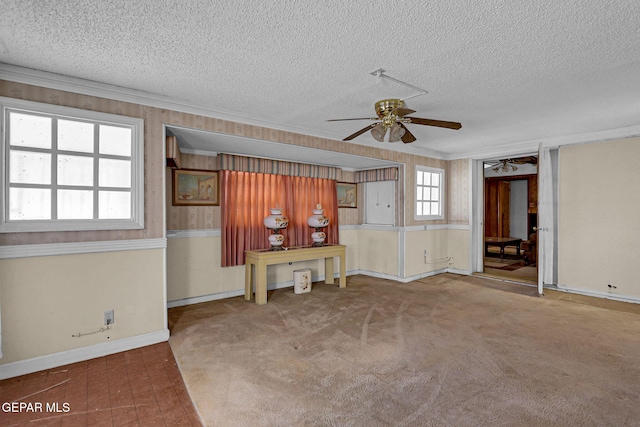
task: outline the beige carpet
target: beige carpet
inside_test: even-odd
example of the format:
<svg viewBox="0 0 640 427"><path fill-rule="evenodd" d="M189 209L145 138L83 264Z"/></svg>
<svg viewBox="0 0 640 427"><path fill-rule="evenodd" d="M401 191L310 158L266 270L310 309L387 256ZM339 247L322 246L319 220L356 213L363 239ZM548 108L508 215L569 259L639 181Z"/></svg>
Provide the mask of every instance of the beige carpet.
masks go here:
<svg viewBox="0 0 640 427"><path fill-rule="evenodd" d="M600 426L640 426L640 315L597 307L550 297L535 298L535 288L501 283L483 278L445 274L406 284L360 276L350 276L345 290L332 285L315 284L311 293L295 295L291 288L270 292L268 305L259 306L240 297L170 309L171 345L194 403L206 426Z"/></svg>

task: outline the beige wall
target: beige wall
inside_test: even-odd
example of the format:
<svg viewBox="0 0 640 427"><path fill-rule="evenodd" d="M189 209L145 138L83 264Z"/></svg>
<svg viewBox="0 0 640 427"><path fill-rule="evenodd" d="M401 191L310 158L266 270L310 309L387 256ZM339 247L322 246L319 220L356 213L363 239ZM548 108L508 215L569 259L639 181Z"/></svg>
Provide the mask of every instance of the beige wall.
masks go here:
<svg viewBox="0 0 640 427"><path fill-rule="evenodd" d="M462 271L470 271L470 258L469 254L470 248L470 240L471 234L470 230L460 229L449 229L447 234L448 242L448 256L451 258L449 262L449 267L455 269Z"/></svg>
<svg viewBox="0 0 640 427"><path fill-rule="evenodd" d="M206 295L239 290L243 287L244 279L244 266L239 266L222 268L220 265L221 253L220 237L201 237L199 238L169 238L167 244L167 300L172 301Z"/></svg>
<svg viewBox="0 0 640 427"><path fill-rule="evenodd" d="M559 157L558 285L606 294L640 297L640 283L634 266L638 262L640 235L640 169L637 164L640 157L640 137L622 140L561 147ZM609 288L610 283L615 289Z"/></svg>
<svg viewBox="0 0 640 427"><path fill-rule="evenodd" d="M372 272L397 277L399 272L398 261L399 246L398 245L398 231L393 231L364 229L358 231L356 254L358 269L367 272Z"/></svg>
<svg viewBox="0 0 640 427"><path fill-rule="evenodd" d="M0 364L24 360L88 346L165 330L164 287L163 281L164 251L160 249L144 250L40 257L0 260L1 283L0 290L3 355ZM114 309L115 321L111 330L75 338L71 335L93 332L103 327L104 311Z"/></svg>
<svg viewBox="0 0 640 427"><path fill-rule="evenodd" d="M218 235L210 237L198 237L172 238L168 239L167 258L167 300L171 302L226 293L242 294L244 292L245 266L221 267L221 239ZM298 269L307 268L311 269L313 278L324 277L324 261L306 261L289 264L269 266L267 279L269 284L277 284L288 283L293 280L293 271ZM353 271L357 269L358 254L357 249L358 230L341 230L340 235L342 244L347 245L346 266L347 271ZM334 263L335 272L338 272L338 259Z"/></svg>
<svg viewBox="0 0 640 427"><path fill-rule="evenodd" d="M405 276L411 277L430 272L448 268L448 229L438 229L433 230L412 231L406 233L405 242ZM424 254L425 249L427 252L426 260Z"/></svg>

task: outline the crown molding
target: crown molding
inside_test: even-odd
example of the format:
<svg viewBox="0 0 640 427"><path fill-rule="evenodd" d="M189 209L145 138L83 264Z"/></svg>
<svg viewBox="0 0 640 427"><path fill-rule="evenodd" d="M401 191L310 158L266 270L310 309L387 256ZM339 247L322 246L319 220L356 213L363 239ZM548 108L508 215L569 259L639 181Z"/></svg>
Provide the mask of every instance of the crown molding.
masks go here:
<svg viewBox="0 0 640 427"><path fill-rule="evenodd" d="M471 158L480 160L501 157L528 155L536 155L539 151L540 147L547 148L558 148L562 146L608 141L628 138L640 136L640 125L627 127L568 135L529 141L503 146L494 147L484 150L476 150L448 156L446 160L453 160Z"/></svg>
<svg viewBox="0 0 640 427"><path fill-rule="evenodd" d="M0 80L4 80L47 88L147 106L208 117L281 131L304 135L310 137L331 140L339 140L333 135L322 133L308 129L289 125L285 126L265 119L247 116L242 114L216 110L195 105L186 100L174 98L114 85L32 69L26 68L0 62ZM446 160L446 153L424 148L409 148L403 153ZM352 141L352 143L369 147L372 146L358 141ZM201 153L205 155L211 154Z"/></svg>
<svg viewBox="0 0 640 427"><path fill-rule="evenodd" d="M221 111L194 105L187 100L164 96L142 91L54 73L21 67L0 62L0 80L4 80L31 85L92 96L164 109L225 120L250 125L315 137L334 140L332 136L320 134L307 129L293 126L285 126L266 120L239 114Z"/></svg>
<svg viewBox="0 0 640 427"><path fill-rule="evenodd" d="M292 126L284 126L267 120L240 114L220 111L194 105L184 100L102 83L8 64L0 63L0 79L20 83L132 103L224 120L319 138L337 140L334 136ZM605 141L640 136L640 125L628 127L561 136L543 139L527 141L483 149L450 154L428 149L409 149L403 153L445 160L454 160L470 158L483 159L537 153L540 147L556 148L567 145Z"/></svg>

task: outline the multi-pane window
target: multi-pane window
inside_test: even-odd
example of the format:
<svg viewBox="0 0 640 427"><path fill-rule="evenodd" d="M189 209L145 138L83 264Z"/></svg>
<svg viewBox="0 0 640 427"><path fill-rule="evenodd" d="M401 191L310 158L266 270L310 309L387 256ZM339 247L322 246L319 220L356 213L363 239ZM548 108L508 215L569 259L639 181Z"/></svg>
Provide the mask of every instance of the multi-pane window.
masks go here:
<svg viewBox="0 0 640 427"><path fill-rule="evenodd" d="M415 219L439 219L443 218L443 185L444 171L440 169L429 168L418 166L416 168L416 189L415 212Z"/></svg>
<svg viewBox="0 0 640 427"><path fill-rule="evenodd" d="M142 157L142 120L133 118L9 99L0 99L3 114L2 159L8 173L1 178L3 190L1 231L46 231L142 228Z"/></svg>

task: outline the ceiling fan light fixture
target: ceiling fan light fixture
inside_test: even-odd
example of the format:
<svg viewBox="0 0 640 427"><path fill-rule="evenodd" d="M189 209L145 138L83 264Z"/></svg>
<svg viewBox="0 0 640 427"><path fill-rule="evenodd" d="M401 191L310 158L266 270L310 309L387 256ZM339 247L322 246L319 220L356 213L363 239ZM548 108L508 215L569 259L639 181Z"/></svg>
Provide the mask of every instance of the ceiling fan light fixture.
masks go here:
<svg viewBox="0 0 640 427"><path fill-rule="evenodd" d="M376 117L351 118L339 119L330 119L326 121L367 120L382 120L379 123L367 126L352 134L343 139L343 141L349 141L369 131L370 131L373 138L380 142L384 142L386 131L390 130L389 142L395 142L400 140L404 143L410 143L416 141L415 137L405 125L410 123L414 124L432 126L457 130L461 128L461 124L456 122L452 122L408 116L410 114L415 113L415 111L405 107L403 100L395 98L381 100L375 103Z"/></svg>
<svg viewBox="0 0 640 427"><path fill-rule="evenodd" d="M506 160L502 160L496 165L492 168L494 172L509 172L510 170L514 172L519 169L514 165L516 164L511 163L510 159L504 159Z"/></svg>
<svg viewBox="0 0 640 427"><path fill-rule="evenodd" d="M383 142L386 133L386 129L383 124L384 123L378 123L372 128L371 133L374 139L375 139L379 142Z"/></svg>
<svg viewBox="0 0 640 427"><path fill-rule="evenodd" d="M389 138L389 142L396 142L401 140L405 133L405 129L397 123L396 123L391 126L390 131Z"/></svg>

